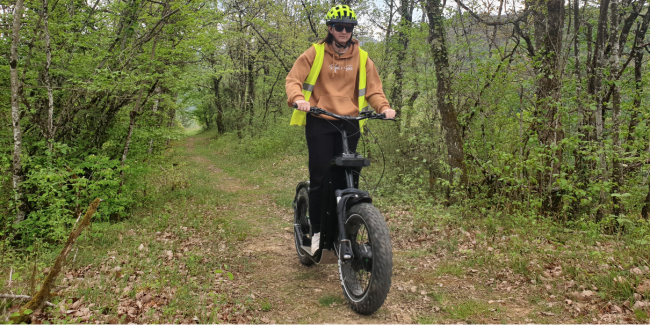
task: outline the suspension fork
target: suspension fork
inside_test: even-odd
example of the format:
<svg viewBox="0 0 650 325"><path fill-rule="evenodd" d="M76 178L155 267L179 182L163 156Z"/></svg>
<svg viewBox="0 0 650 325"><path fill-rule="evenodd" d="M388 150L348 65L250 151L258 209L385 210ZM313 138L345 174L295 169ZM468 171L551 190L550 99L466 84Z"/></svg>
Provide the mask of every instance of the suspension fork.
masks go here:
<svg viewBox="0 0 650 325"><path fill-rule="evenodd" d="M337 208L337 214L340 246L339 257L344 260L349 260L353 258L352 245L345 231L345 215L339 214ZM348 138L346 130L342 130L342 142L343 150L342 157L353 157L356 155L349 150ZM347 188L351 188L355 187L353 174L353 170L350 168L345 168L344 171ZM335 190L337 207L341 199L341 194L340 190Z"/></svg>
<svg viewBox="0 0 650 325"><path fill-rule="evenodd" d="M344 260L349 260L353 258L353 252L351 242L347 235L345 231L345 217L342 213L338 213L338 208L337 210L337 216L339 232L340 252L340 258ZM353 178L353 174L351 169L344 169L346 181L348 188L352 188L354 185ZM341 199L341 193L340 189L335 191L337 200L337 206ZM345 132L344 135L344 146L347 142L345 140Z"/></svg>

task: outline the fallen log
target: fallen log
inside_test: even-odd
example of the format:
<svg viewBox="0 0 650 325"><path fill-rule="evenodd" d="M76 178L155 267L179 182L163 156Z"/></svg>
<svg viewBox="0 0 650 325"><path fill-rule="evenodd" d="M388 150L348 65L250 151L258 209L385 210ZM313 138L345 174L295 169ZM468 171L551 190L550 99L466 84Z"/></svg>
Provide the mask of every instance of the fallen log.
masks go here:
<svg viewBox="0 0 650 325"><path fill-rule="evenodd" d="M71 250L73 245L84 229L90 225L92 216L96 211L102 199L96 198L90 205L85 215L78 225L70 234L68 239L63 249L55 261L41 287L38 293L25 305L21 307L19 311L12 314L9 321L14 324L29 323L31 319L31 314L36 310L42 307L45 302L49 299L51 288L55 283L56 279L62 268L68 255Z"/></svg>

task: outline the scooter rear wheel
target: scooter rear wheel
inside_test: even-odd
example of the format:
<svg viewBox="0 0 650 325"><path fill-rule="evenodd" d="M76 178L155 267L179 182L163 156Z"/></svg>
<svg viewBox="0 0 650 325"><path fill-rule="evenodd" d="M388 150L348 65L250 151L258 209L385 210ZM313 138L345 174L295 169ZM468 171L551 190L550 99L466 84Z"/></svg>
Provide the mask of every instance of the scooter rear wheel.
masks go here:
<svg viewBox="0 0 650 325"><path fill-rule="evenodd" d="M299 191L296 197L296 203L294 213L294 225L297 224L303 234L309 234L309 225L308 221L309 201L308 188L302 187ZM294 230L294 239L297 255L302 265L309 266L316 264L300 246L301 241L300 234Z"/></svg>
<svg viewBox="0 0 650 325"><path fill-rule="evenodd" d="M342 287L347 300L355 312L366 315L372 314L382 306L390 289L392 273L392 249L388 229L382 215L375 207L368 203L360 203L353 206L347 211L345 229L347 237L351 242L354 255L352 260L343 262L339 258L339 271Z"/></svg>

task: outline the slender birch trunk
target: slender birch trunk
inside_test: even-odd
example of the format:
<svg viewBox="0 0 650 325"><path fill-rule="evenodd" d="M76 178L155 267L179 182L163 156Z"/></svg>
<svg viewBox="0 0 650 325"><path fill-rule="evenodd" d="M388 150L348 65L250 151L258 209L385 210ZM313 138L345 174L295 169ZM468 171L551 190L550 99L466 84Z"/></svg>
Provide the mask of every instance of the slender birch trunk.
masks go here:
<svg viewBox="0 0 650 325"><path fill-rule="evenodd" d="M619 42L618 38L619 32L619 19L618 0L611 0L611 6L610 15L611 19L610 30L610 43L612 47L610 54L610 78L612 83L614 83L612 93L612 136L613 148L612 161L614 182L613 193L618 192L623 180L621 166L619 158L621 151L620 129L621 101L620 86L614 82L617 75L618 76L620 68L619 49ZM618 197L613 197L614 215L620 215L622 211L621 203Z"/></svg>
<svg viewBox="0 0 650 325"><path fill-rule="evenodd" d="M586 192L588 182L586 159L583 154L587 150L586 146L585 127L585 114L583 98L582 77L580 55L580 41L579 32L581 23L579 5L579 0L574 0L573 8L574 20L574 67L576 82L576 96L578 115L578 133L579 143L578 147L575 151L576 168L578 176L578 188ZM574 216L582 213L580 206L581 198L577 198L573 205L572 212Z"/></svg>
<svg viewBox="0 0 650 325"><path fill-rule="evenodd" d="M599 162L602 176L601 183L608 181L607 164L604 153L603 130L603 115L604 105L603 101L605 96L602 85L603 71L603 64L604 56L607 15L609 7L609 0L601 0L600 11L595 48L594 69L594 86L597 104L595 115L596 133L596 140L598 144L599 158ZM605 190L600 190L600 205L605 204L607 200ZM598 213L602 213L601 208Z"/></svg>
<svg viewBox="0 0 650 325"><path fill-rule="evenodd" d="M48 0L43 0L43 9L44 35L46 50L46 63L44 71L45 84L47 89L48 101L48 110L47 131L48 147L51 152L53 144L54 139L53 118L53 112L54 108L53 99L52 84L50 75L51 59L51 47L49 25L49 9Z"/></svg>
<svg viewBox="0 0 650 325"><path fill-rule="evenodd" d="M11 95L12 124L14 144L12 172L13 176L12 178L13 188L15 194L16 214L15 224L23 221L25 217L25 213L22 206L23 194L22 184L23 180L21 160L22 142L22 133L20 123L20 105L19 100L20 82L18 78L18 72L17 68L18 60L18 47L20 40L20 34L21 20L24 8L23 4L23 0L17 0L14 8L14 12L12 34L12 39L10 53L11 58L10 63Z"/></svg>

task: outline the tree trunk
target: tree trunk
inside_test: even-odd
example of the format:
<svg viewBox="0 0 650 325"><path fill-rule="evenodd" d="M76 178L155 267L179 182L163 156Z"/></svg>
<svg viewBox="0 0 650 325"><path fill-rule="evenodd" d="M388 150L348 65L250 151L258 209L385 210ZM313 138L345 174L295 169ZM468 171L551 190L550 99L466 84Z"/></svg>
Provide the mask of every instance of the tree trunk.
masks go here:
<svg viewBox="0 0 650 325"><path fill-rule="evenodd" d="M584 154L586 149L585 142L585 138L584 134L586 131L584 127L585 123L585 116L583 100L582 77L580 59L580 39L579 35L580 23L580 19L579 0L574 0L573 4L574 24L574 70L576 81L576 95L578 115L578 136L579 142L578 147L575 151L575 160L576 170L578 177L577 187L586 192L588 181L586 161ZM582 213L580 206L581 200L578 196L573 204L572 213L575 217L576 216Z"/></svg>
<svg viewBox="0 0 650 325"><path fill-rule="evenodd" d="M410 14L411 11L409 7L410 0L401 0L399 11L401 16L398 31L398 46L396 59L396 67L394 72L395 76L395 81L391 92L392 108L396 110L398 114L401 113L403 102L403 61L404 63L409 41L406 30L411 27L412 18Z"/></svg>
<svg viewBox="0 0 650 325"><path fill-rule="evenodd" d="M390 45L390 40L392 27L394 7L394 0L389 0L388 9L389 7L389 19L385 37L385 52L386 56L388 56L390 48L389 43Z"/></svg>
<svg viewBox="0 0 650 325"><path fill-rule="evenodd" d="M46 63L44 71L45 83L47 89L48 103L48 110L47 133L48 147L51 152L54 140L53 117L53 113L54 107L53 99L52 84L50 75L51 59L51 47L49 25L49 9L48 0L43 0L43 11L44 33L45 42L46 50Z"/></svg>
<svg viewBox="0 0 650 325"><path fill-rule="evenodd" d="M138 99L133 110L129 112L130 120L129 127L126 138L125 145L123 150L123 154L121 160L121 166L124 166L128 153L130 147L130 143L135 125L136 119L139 110L141 95L142 97L142 88L139 93Z"/></svg>
<svg viewBox="0 0 650 325"><path fill-rule="evenodd" d="M625 142L631 142L634 138L634 131L639 121L638 116L641 111L641 105L643 93L643 80L642 76L643 66L642 68L644 54L645 52L643 48L638 47L633 50L634 56L634 69L635 91L633 101L633 112L629 123L628 134ZM646 13L643 18L642 23L640 28L638 28L635 34L635 47L643 44L650 22L650 14Z"/></svg>
<svg viewBox="0 0 650 325"><path fill-rule="evenodd" d="M128 130L122 157L121 162L121 166L124 166L128 153L130 147L130 143L135 125L136 119L139 114L143 90L141 87L137 100L133 109L129 114L130 118L129 128ZM150 59L152 62L155 56L156 42L155 38L152 46L152 50L151 52ZM124 181L123 176L123 170L121 173L121 178L120 191ZM158 79L153 86L155 91L157 87Z"/></svg>
<svg viewBox="0 0 650 325"><path fill-rule="evenodd" d="M442 119L442 123L445 133L445 141L447 148L450 168L460 171L460 186L467 187L468 183L468 178L466 166L464 159L463 144L456 112L453 103L451 91L451 74L449 67L447 45L446 43L443 10L440 0L427 0L426 7L427 15L429 22L429 40L431 44L432 54L436 71L437 85L437 107L440 112Z"/></svg>
<svg viewBox="0 0 650 325"><path fill-rule="evenodd" d="M488 53L489 57L492 57L492 51L493 47L498 49L497 40L497 27L496 24L493 28L493 32L490 41L488 45ZM499 6L497 18L500 21L502 13L503 8L504 0L500 0L499 2Z"/></svg>
<svg viewBox="0 0 650 325"><path fill-rule="evenodd" d="M225 132L223 121L223 111L221 103L220 92L220 82L223 78L222 76L218 78L212 78L213 84L213 88L215 99L215 106L217 111L216 122L218 134L223 135Z"/></svg>
<svg viewBox="0 0 650 325"><path fill-rule="evenodd" d="M22 141L22 132L20 122L20 109L19 94L21 86L18 77L17 65L18 55L18 47L20 40L20 34L21 20L23 13L23 0L17 0L14 9L14 13L12 33L10 68L11 90L11 98L12 122L14 145L13 155L12 176L13 189L15 194L16 214L15 222L18 223L24 220L25 214L22 204L23 198L23 189L22 187L23 177L21 161Z"/></svg>
<svg viewBox="0 0 650 325"><path fill-rule="evenodd" d="M176 111L175 109L171 109L169 112L170 120L167 126L169 127L167 128L171 128L174 126L174 122ZM166 146L168 147L170 143L170 138L167 138L166 142ZM178 97L178 93L177 92L174 96L174 102L176 102Z"/></svg>
<svg viewBox="0 0 650 325"><path fill-rule="evenodd" d="M634 131L638 123L638 114L642 110L641 106L644 86L643 83L643 68L642 66L644 54L644 48L634 48L634 55L635 65L634 70L635 90L633 102L633 111L629 127L627 142L633 141L633 137ZM637 46L643 44L650 22L650 12L646 11L646 13L643 17L642 23L640 28L637 28L634 45ZM648 191L641 212L642 219L650 219L650 181L648 184ZM650 142L649 144L647 150L650 155Z"/></svg>
<svg viewBox="0 0 650 325"><path fill-rule="evenodd" d="M254 111L254 104L256 95L254 86L255 82L255 75L254 66L255 56L248 56L247 67L248 70L247 75L247 95L248 93L246 104L247 110L249 114L249 125L251 126L253 125Z"/></svg>
<svg viewBox="0 0 650 325"><path fill-rule="evenodd" d="M618 0L611 0L611 9L610 14L611 18L610 31L610 44L611 48L610 55L610 79L613 84L612 93L612 133L613 151L612 158L613 174L614 182L612 192L617 193L623 181L623 176L619 157L621 153L620 127L621 103L620 87L615 80L619 73L620 68L619 49L619 41L618 37L619 33L619 19ZM619 197L614 196L613 199L615 215L620 215L623 209Z"/></svg>
<svg viewBox="0 0 650 325"><path fill-rule="evenodd" d="M161 91L160 87L156 87L154 91L156 98L154 99L154 103L152 108L152 112L155 114L158 110L159 105L160 101L160 95ZM152 154L153 148L153 137L150 141L149 145L148 154ZM160 119L159 122L163 122Z"/></svg>
<svg viewBox="0 0 650 325"><path fill-rule="evenodd" d="M642 218L647 220L650 219L650 183L649 181L648 188L648 192L644 201L644 206L643 206L641 214Z"/></svg>
<svg viewBox="0 0 650 325"><path fill-rule="evenodd" d="M559 0L537 1L532 8L535 28L536 42L540 58L536 88L537 106L536 115L543 115L543 122L537 124L540 139L543 144L553 149L551 153L556 159L548 158L544 164L552 167L548 174L541 173L540 182L541 189L540 194L545 194L545 198L548 198L548 207L554 210L558 209L553 202L552 186L554 182L554 175L558 175L562 162L562 146L558 146L564 135L558 109L560 102L560 97L562 69L560 52L562 48L562 28L564 24L564 0ZM554 163L557 158L558 162Z"/></svg>
<svg viewBox="0 0 650 325"><path fill-rule="evenodd" d="M641 214L642 218L646 219L646 220L650 219L650 182L648 182L648 192L644 201L644 204L642 208ZM650 138L649 136L648 150L647 148L648 154L650 154Z"/></svg>
<svg viewBox="0 0 650 325"><path fill-rule="evenodd" d="M605 95L602 88L603 66L605 43L606 26L607 22L609 5L610 0L601 0L599 19L597 31L593 68L594 78L594 89L596 100L596 110L595 114L596 134L595 141L598 141L599 152L599 158L600 170L602 174L602 183L608 181L607 164L604 153L603 132L603 100ZM602 206L607 200L605 191L601 189L599 202ZM599 220L603 212L599 207Z"/></svg>

